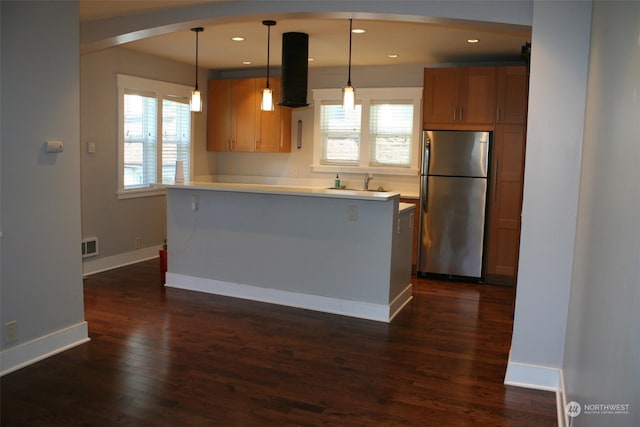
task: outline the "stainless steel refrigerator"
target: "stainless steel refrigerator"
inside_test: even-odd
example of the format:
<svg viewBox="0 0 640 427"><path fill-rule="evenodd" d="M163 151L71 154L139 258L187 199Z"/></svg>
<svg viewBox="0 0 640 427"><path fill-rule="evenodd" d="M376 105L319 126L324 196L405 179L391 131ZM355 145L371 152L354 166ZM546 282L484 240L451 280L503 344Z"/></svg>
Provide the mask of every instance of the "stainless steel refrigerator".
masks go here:
<svg viewBox="0 0 640 427"><path fill-rule="evenodd" d="M420 228L420 243L417 270L419 275L433 275L462 279L483 280L483 258L488 180L489 148L491 137L491 132L459 131L424 131L422 142L422 161L420 183L420 205L421 209Z"/></svg>

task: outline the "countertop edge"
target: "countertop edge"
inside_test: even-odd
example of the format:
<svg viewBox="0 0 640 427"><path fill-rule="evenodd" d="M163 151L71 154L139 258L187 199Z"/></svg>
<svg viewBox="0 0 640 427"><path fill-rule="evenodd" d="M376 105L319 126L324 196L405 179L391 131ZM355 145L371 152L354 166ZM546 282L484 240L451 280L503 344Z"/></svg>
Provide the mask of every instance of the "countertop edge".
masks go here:
<svg viewBox="0 0 640 427"><path fill-rule="evenodd" d="M207 191L240 192L247 193L287 195L309 197L344 198L347 199L355 199L377 201L387 201L401 197L401 193L391 191L385 192L358 190L350 190L310 187L302 187L265 184L225 183L197 182L177 184L163 184L162 186L169 189L198 190Z"/></svg>

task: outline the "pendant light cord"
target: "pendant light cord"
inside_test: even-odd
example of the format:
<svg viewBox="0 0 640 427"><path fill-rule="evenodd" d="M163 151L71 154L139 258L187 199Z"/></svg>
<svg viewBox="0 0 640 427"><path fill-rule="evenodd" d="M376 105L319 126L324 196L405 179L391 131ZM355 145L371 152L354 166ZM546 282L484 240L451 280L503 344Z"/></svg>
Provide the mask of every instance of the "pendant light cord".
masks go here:
<svg viewBox="0 0 640 427"><path fill-rule="evenodd" d="M196 64L195 71L195 89L198 90L198 59L199 35L199 31L196 31L196 51L195 56L196 54L195 66Z"/></svg>
<svg viewBox="0 0 640 427"><path fill-rule="evenodd" d="M350 24L349 35L350 33L349 42L349 54L348 73L348 80L347 85L351 87L351 67L352 47L352 19L350 18L349 20Z"/></svg>
<svg viewBox="0 0 640 427"><path fill-rule="evenodd" d="M266 88L268 89L270 88L269 84L270 60L270 30L272 25L276 25L274 21L264 21L263 24L267 25L268 31L268 36L267 57L267 63L266 84Z"/></svg>
<svg viewBox="0 0 640 427"><path fill-rule="evenodd" d="M199 36L199 32L201 32L205 29L201 27L195 27L190 30L196 33L196 40L195 61L195 89L197 92L198 88L198 60Z"/></svg>

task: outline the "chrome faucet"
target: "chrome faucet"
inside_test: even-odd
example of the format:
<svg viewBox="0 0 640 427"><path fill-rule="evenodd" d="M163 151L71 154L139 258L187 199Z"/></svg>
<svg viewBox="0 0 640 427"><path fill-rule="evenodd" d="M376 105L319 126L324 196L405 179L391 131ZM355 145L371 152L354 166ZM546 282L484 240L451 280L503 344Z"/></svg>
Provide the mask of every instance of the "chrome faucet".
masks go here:
<svg viewBox="0 0 640 427"><path fill-rule="evenodd" d="M371 173L367 173L369 174L365 175L364 182L364 190L368 190L369 188L369 182L373 179L373 175Z"/></svg>

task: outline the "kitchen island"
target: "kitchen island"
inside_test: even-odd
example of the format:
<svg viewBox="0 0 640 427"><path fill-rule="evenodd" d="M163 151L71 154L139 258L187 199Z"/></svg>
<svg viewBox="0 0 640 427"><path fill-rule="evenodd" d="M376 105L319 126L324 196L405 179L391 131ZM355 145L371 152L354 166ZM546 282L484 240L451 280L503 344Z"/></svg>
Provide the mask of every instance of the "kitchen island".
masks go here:
<svg viewBox="0 0 640 427"><path fill-rule="evenodd" d="M413 205L399 202L399 193L226 183L192 183L167 186L167 223L168 267L165 286L254 300L380 321L389 322L412 299L411 270L411 239L413 224Z"/></svg>

